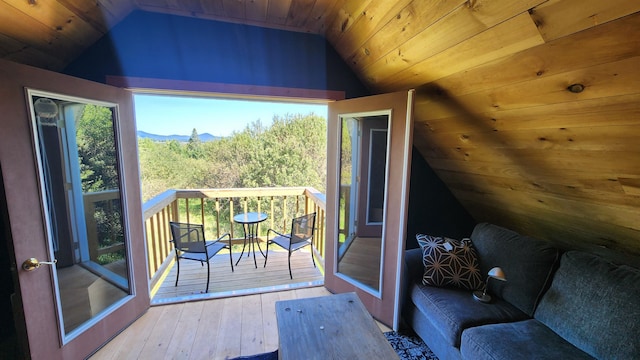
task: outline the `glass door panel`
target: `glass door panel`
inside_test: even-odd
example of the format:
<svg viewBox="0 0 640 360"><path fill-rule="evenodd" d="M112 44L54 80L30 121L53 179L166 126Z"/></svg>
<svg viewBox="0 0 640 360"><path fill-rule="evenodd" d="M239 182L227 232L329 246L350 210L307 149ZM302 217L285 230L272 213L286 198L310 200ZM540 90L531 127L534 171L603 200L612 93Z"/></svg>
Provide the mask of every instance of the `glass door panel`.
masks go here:
<svg viewBox="0 0 640 360"><path fill-rule="evenodd" d="M104 103L29 90L34 141L43 197L43 204L50 259L55 259L54 279L63 343L84 325L103 315L113 306L131 294L129 275L129 262L123 217L125 212L122 205L119 154L115 128L118 107L114 104Z"/></svg>

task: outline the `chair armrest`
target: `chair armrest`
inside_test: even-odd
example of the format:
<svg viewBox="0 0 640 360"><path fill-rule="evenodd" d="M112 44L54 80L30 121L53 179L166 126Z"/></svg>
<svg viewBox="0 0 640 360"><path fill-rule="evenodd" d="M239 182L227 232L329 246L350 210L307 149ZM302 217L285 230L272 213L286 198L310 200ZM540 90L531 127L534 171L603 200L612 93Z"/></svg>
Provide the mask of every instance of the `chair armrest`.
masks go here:
<svg viewBox="0 0 640 360"><path fill-rule="evenodd" d="M208 244L204 245L206 246L210 246L222 240L225 236L228 237L229 247L230 249L231 245L231 238L230 233L227 232L222 235L215 240L214 240Z"/></svg>
<svg viewBox="0 0 640 360"><path fill-rule="evenodd" d="M269 236L271 232L272 232L278 235L279 236L288 237L288 238L292 237L288 234L283 234L277 231L272 229L268 229L267 234L267 243L269 240Z"/></svg>

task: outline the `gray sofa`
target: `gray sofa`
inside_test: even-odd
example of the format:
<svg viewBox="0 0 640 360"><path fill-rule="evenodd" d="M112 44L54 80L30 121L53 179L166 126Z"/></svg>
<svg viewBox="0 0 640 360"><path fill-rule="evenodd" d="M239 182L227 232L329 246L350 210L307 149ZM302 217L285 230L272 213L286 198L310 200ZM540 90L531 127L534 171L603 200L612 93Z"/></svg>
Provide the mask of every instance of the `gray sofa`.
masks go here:
<svg viewBox="0 0 640 360"><path fill-rule="evenodd" d="M549 244L491 224L483 223L476 226L471 236L482 274L486 274L494 266L502 266L507 278L507 282L489 281L489 292L495 299L487 305L474 300L471 291L422 285L423 266L421 249L406 250L405 302L403 306L403 319L425 342L441 360L456 359L640 359L640 270L624 265L616 265L597 256L577 251L560 252Z"/></svg>

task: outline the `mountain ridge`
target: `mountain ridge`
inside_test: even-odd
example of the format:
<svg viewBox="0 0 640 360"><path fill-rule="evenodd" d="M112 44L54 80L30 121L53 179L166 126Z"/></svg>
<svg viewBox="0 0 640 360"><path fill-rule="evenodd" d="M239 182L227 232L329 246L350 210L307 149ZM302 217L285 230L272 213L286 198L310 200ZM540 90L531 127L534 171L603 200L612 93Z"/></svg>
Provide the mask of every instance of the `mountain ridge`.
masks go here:
<svg viewBox="0 0 640 360"><path fill-rule="evenodd" d="M154 141L170 141L174 140L180 142L186 142L190 139L190 135L179 135L175 134L171 135L161 135L149 133L144 131L138 130L136 135L140 138L145 138L150 139ZM206 142L219 140L224 137L213 135L209 133L205 133L201 134L197 134L201 142Z"/></svg>

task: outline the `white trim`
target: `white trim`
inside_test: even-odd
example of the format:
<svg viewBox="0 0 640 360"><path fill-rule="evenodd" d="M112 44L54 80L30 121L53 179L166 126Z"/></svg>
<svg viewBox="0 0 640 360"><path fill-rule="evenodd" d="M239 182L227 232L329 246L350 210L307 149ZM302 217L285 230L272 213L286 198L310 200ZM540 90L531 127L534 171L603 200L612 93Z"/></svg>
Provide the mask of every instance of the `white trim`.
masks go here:
<svg viewBox="0 0 640 360"><path fill-rule="evenodd" d="M373 111L350 113L344 113L338 114L337 139L337 156L341 158L342 139L341 135L342 127L342 122L344 118L358 118L376 116L387 116L387 142L385 168L384 208L382 227L382 234L380 254L379 282L377 290L368 285L362 283L342 273L338 272L338 265L339 261L338 256L338 241L339 233L335 234L334 258L333 275L371 295L379 299L382 299L384 272L385 247L386 239L385 235L387 214L389 174L389 163L391 144L392 129L393 109L382 109ZM335 211L336 215L336 224L339 224L339 211L341 167L340 161L336 161L336 177L335 181L336 187L336 207ZM339 231L336 227L335 231Z"/></svg>
<svg viewBox="0 0 640 360"><path fill-rule="evenodd" d="M399 329L401 300L402 292L402 278L404 266L404 250L406 243L406 229L407 221L406 214L408 210L408 196L410 181L410 173L409 160L411 155L412 145L413 106L415 91L414 89L408 91L405 129L405 142L403 166L404 183L403 181L401 200L402 198L402 204L400 215L401 223L399 227L398 242L396 278L395 304L394 313L393 330L397 331Z"/></svg>

